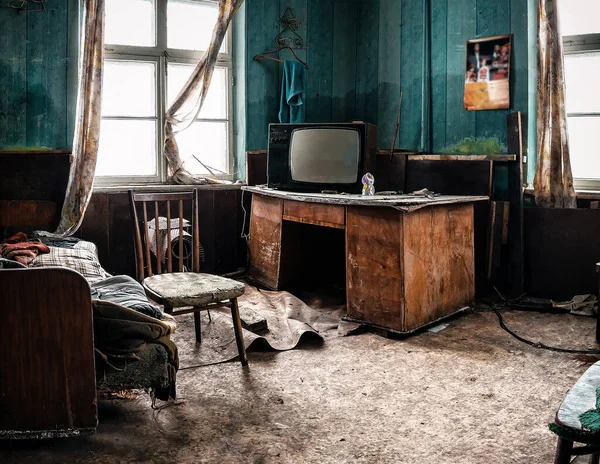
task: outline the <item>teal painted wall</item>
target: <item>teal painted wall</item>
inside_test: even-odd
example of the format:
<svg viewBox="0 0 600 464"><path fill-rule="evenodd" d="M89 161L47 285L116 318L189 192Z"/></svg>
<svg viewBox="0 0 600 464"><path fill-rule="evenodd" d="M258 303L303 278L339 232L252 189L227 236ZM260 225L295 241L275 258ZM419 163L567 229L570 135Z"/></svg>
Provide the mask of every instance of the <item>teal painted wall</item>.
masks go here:
<svg viewBox="0 0 600 464"><path fill-rule="evenodd" d="M376 82L366 83L360 79L369 75L364 72L359 79L358 68L366 65L360 61L369 50L360 45L363 29L375 25L370 16L362 17L362 12L368 10L367 5L378 8L378 1L342 0L246 0L245 5L246 35L245 68L247 133L247 150L266 149L268 123L277 122L282 64L272 61L253 61L254 56L276 48L274 40L280 30L278 20L289 6L303 22L297 32L306 40L306 48L297 52L300 58L307 61L310 68L307 72L306 122L344 121L354 119L366 105L368 90L376 93ZM370 55L368 69L377 73L377 61ZM281 59L292 59L290 52L282 52Z"/></svg>
<svg viewBox="0 0 600 464"><path fill-rule="evenodd" d="M0 149L15 147L43 147L68 150L72 144L76 90L76 66L77 46L78 5L71 0L53 0L47 3L46 12L24 14L8 6L15 3L8 0L0 0Z"/></svg>
<svg viewBox="0 0 600 464"><path fill-rule="evenodd" d="M528 32L528 0L380 0L379 37L370 39L379 42L379 85L389 90L380 91L378 114L379 139L383 147L391 146L399 91L403 92L399 146L406 149L440 153L449 152L504 152L506 145L506 116L515 110L528 114L529 70L531 38ZM463 94L466 51L465 40L502 34L513 34L513 50L511 76L511 110L465 111L463 103Z"/></svg>
<svg viewBox="0 0 600 464"><path fill-rule="evenodd" d="M305 21L299 32L308 42L307 50L300 52L309 64L306 104L307 122L363 120L377 124L379 148L390 148L395 129L400 91L403 95L400 130L396 148L429 152L506 153L506 116L513 111L535 114L535 100L530 97L535 91L535 0L279 0L246 0L245 75L247 106L242 111L247 121L245 148L249 150L266 149L268 123L277 121L277 113L281 65L275 62L253 61L254 56L274 46L273 40L279 31L277 20L288 5ZM462 104L467 39L513 33L513 47L510 110L467 112ZM530 125L529 149L534 154L535 137ZM244 150L240 147L236 157L240 166L244 163ZM534 162L530 159L530 179L534 169Z"/></svg>
<svg viewBox="0 0 600 464"><path fill-rule="evenodd" d="M254 62L253 56L274 48L274 40L279 31L278 19L289 5L303 21L298 33L305 38L308 47L298 53L311 66L307 73L306 117L309 122L365 120L378 125L379 147L390 147L394 131L400 90L403 94L400 135L396 147L437 152L444 152L462 149L467 152L502 152L506 143L506 111L466 112L463 107L463 81L466 39L506 33L514 34L511 111L519 110L527 114L535 105L535 0L246 0L235 21L234 42L234 117L236 176L243 179L245 168L245 151L267 148L267 124L277 121L281 72L281 65L273 61ZM21 14L9 8L10 0L0 0L0 148L43 146L51 148L70 148L72 143L77 78L78 0L53 0L45 13ZM530 154L535 144L534 124L529 125ZM536 164L530 159L530 180Z"/></svg>
<svg viewBox="0 0 600 464"><path fill-rule="evenodd" d="M379 7L379 0L246 0L242 18L236 20L245 22L245 37L239 35L235 39L236 62L244 58L243 65L236 66L236 85L245 85L245 100L236 100L235 121L246 120L246 128L244 132L245 142L236 145L236 172L242 179L245 168L245 151L266 149L268 123L278 122L278 112L282 64L272 61L253 61L254 56L276 48L274 40L280 30L278 20L289 6L303 22L297 32L306 40L306 49L297 51L300 58L306 61L310 68L307 72L306 122L350 121L356 119L365 119L365 113L374 123L377 116L377 105L372 102L377 99L377 75L378 71L377 48L363 42L363 36L374 34L378 26L376 18ZM282 52L281 59L294 59L289 52ZM236 95L241 94L242 90L236 90ZM241 125L234 123L241 130Z"/></svg>

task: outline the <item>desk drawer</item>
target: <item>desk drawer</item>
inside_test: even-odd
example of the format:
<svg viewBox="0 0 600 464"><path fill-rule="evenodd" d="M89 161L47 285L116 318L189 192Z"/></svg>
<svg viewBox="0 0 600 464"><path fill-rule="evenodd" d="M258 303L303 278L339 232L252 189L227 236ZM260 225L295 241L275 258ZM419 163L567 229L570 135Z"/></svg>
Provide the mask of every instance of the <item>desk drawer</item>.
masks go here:
<svg viewBox="0 0 600 464"><path fill-rule="evenodd" d="M305 223L343 229L345 226L345 206L315 203L311 203L287 200L285 200L283 210L283 220Z"/></svg>

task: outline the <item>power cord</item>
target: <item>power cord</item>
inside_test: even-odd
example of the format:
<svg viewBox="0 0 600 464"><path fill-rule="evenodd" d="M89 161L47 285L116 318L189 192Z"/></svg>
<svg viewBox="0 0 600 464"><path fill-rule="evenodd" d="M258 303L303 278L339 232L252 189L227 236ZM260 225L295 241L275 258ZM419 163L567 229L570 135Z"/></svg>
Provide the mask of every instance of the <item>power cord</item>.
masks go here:
<svg viewBox="0 0 600 464"><path fill-rule="evenodd" d="M241 234L241 238L245 239L248 244L249 237L249 234L246 234L245 232L247 213L248 215L246 208L245 210L244 202L244 198L245 190L242 190L241 199L241 206L244 214L243 218L243 222Z"/></svg>
<svg viewBox="0 0 600 464"><path fill-rule="evenodd" d="M519 335L507 326L501 313L498 308L498 305L486 302L490 308L489 308L497 317L501 328L511 335L513 337L521 342L533 347L540 349L543 349L555 352L575 354L600 355L600 350L584 350L563 348L546 345L540 342L534 342ZM508 299L504 297L496 287L493 287L496 292L503 301L503 303L499 308L507 308L511 305L521 300L526 295L524 294L514 299ZM477 308L483 310L487 310L487 308Z"/></svg>

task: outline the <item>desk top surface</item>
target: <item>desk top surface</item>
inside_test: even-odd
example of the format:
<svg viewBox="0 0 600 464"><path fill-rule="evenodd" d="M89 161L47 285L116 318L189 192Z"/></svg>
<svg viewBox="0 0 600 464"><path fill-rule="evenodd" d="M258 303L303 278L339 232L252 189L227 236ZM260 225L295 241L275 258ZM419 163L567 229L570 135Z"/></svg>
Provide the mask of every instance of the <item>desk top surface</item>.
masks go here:
<svg viewBox="0 0 600 464"><path fill-rule="evenodd" d="M479 201L486 201L490 199L486 196L464 196L442 195L436 196L432 198L428 198L423 195L413 195L409 194L364 196L357 194L333 194L311 193L284 191L260 187L254 187L248 186L242 188L243 190L268 196L290 200L307 202L349 206L371 206L390 207L407 212L416 210L424 207L447 204L473 203Z"/></svg>

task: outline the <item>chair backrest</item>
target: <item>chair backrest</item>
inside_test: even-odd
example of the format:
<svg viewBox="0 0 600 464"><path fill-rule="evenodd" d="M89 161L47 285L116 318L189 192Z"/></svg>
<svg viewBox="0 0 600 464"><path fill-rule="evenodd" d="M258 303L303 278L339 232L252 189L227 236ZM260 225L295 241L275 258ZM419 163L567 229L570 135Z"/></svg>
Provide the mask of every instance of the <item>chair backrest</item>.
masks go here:
<svg viewBox="0 0 600 464"><path fill-rule="evenodd" d="M192 243L192 260L191 269L186 267L186 271L200 272L200 250L199 231L198 194L196 188L192 192L162 193L134 193L131 189L129 192L137 275L139 281L156 274L176 272L183 272L186 248L184 244ZM183 224L187 222L184 216L184 202L191 202L191 230ZM141 221L138 214L141 213Z"/></svg>

